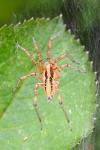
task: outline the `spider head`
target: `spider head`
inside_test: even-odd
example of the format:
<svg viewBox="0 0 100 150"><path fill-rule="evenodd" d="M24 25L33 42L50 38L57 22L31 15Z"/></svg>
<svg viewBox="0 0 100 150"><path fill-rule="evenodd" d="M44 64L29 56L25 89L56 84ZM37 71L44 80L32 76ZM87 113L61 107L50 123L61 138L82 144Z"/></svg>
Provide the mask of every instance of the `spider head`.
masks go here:
<svg viewBox="0 0 100 150"><path fill-rule="evenodd" d="M50 68L50 63L48 62L45 63L46 68Z"/></svg>

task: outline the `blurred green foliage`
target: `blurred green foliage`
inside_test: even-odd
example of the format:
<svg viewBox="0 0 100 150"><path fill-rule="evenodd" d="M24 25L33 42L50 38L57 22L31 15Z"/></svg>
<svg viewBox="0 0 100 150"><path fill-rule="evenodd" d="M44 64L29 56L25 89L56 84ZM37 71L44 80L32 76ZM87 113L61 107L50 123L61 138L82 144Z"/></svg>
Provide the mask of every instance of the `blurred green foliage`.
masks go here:
<svg viewBox="0 0 100 150"><path fill-rule="evenodd" d="M93 62L94 68L94 70L98 72L98 78L100 75L100 0L63 0L64 5L63 6L64 20L68 27L69 28L70 28L77 37L80 37L81 43L85 45L87 50L89 50L90 53L89 54L90 59L92 59L94 63ZM97 118L97 121L96 121L94 133L92 135L93 140L94 138L94 143L92 139L92 142L94 144L95 148L93 149L98 150L100 149L100 114L99 116L100 108L100 94L99 94L97 102L99 105L98 110L97 108L97 113L95 114ZM100 89L99 87L98 91Z"/></svg>
<svg viewBox="0 0 100 150"><path fill-rule="evenodd" d="M65 16L67 20L68 18L68 16L71 20L74 16L74 19L78 21L79 25L81 28L83 30L91 28L94 22L98 19L100 20L99 9L100 11L100 1L98 0L78 0L79 1L75 0L72 1L68 0L30 0L19 0L15 1L11 0L8 1L4 0L0 0L0 25L2 25L6 23L9 24L13 22L14 23L16 23L18 21L24 20L24 19L32 17L53 17L58 15L65 6ZM73 6L75 6L74 9L73 11Z"/></svg>
<svg viewBox="0 0 100 150"><path fill-rule="evenodd" d="M19 1L21 0L14 1L12 0L7 1L5 0L0 0L0 23L1 25L6 23L10 23L12 20L10 20L14 17L13 16L15 12L16 14L22 10L24 2L24 0Z"/></svg>
<svg viewBox="0 0 100 150"><path fill-rule="evenodd" d="M93 28L94 24L98 23L98 20L100 23L100 0L77 0L79 1L75 0L63 0L63 11L65 15L65 22L70 22L71 20L73 25L73 21L75 26L76 24L77 29L81 31L80 32L88 31L92 29L90 28Z"/></svg>
<svg viewBox="0 0 100 150"><path fill-rule="evenodd" d="M35 17L53 17L58 15L58 13L59 15L61 11L61 7L62 1L60 0L41 0L43 1L39 0L19 0L15 1L11 0L8 1L4 0L0 0L0 25L2 25L6 23L8 24L13 23L15 23L19 21L24 21L22 20L27 19L33 16L33 17L37 18Z"/></svg>

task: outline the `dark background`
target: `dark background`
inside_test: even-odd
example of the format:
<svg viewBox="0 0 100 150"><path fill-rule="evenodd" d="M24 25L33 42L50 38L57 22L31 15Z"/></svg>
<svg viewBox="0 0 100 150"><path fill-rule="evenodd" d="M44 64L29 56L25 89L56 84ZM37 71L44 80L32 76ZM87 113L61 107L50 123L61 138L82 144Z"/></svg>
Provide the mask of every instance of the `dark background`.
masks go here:
<svg viewBox="0 0 100 150"><path fill-rule="evenodd" d="M0 26L2 26L6 24L10 25L11 23L15 24L19 22L19 21L23 23L24 19L28 19L32 17L36 18L39 17L48 17L52 18L62 13L64 22L67 26L66 29L70 28L72 32L76 35L76 38L80 38L81 43L84 45L89 52L89 59L93 61L93 70L98 72L97 73L97 80L99 80L100 78L100 0L49 0L21 0L16 0L18 1L10 0L8 1L4 0L0 0ZM84 139L83 140L80 145L75 147L75 149L86 150L92 150L92 148L95 150L100 150L100 143L99 145L100 137L100 106L97 109L96 116L96 120L95 124L94 131L88 138ZM98 92L97 103L99 103L100 104L100 95ZM98 86L97 90L99 91L99 83Z"/></svg>

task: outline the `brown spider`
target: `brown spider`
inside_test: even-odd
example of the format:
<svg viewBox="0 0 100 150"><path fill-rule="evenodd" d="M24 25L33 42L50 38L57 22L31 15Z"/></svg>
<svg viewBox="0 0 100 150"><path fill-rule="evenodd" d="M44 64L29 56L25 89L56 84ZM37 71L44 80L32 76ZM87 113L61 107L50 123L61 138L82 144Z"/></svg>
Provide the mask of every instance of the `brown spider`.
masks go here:
<svg viewBox="0 0 100 150"><path fill-rule="evenodd" d="M20 81L23 80L24 80L28 77L32 76L35 77L41 81L41 83L37 83L35 86L34 93L34 109L38 118L39 121L41 125L41 130L42 128L42 121L39 112L38 113L37 100L38 93L37 91L39 87L42 87L44 90L46 95L49 102L52 101L53 97L56 91L57 93L58 91L58 101L61 107L67 121L69 123L70 121L65 110L63 101L62 100L60 92L59 87L60 71L67 67L69 67L76 70L77 71L81 72L81 70L77 69L76 69L69 64L59 65L58 66L57 62L65 58L66 57L68 57L72 62L77 63L69 54L65 53L60 56L59 56L53 60L51 59L50 54L50 53L52 42L53 39L49 39L48 44L47 57L47 61L45 64L43 61L37 44L34 38L33 37L33 42L39 61L38 63L37 63L31 54L24 48L18 44L17 43L17 47L21 48L21 50L25 52L25 53L29 58L30 60L36 68L36 72L31 73L24 76L20 78L17 84L18 87Z"/></svg>

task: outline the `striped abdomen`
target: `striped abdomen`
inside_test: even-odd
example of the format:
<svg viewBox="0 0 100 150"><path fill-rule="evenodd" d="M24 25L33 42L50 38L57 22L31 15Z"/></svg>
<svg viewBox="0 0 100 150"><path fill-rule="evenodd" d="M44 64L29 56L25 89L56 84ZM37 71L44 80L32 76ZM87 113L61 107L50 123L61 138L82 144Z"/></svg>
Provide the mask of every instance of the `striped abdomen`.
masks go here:
<svg viewBox="0 0 100 150"><path fill-rule="evenodd" d="M50 100L53 98L54 88L54 80L53 76L54 78L54 73L52 67L50 67L50 69L45 70L45 91L47 95L49 101Z"/></svg>

